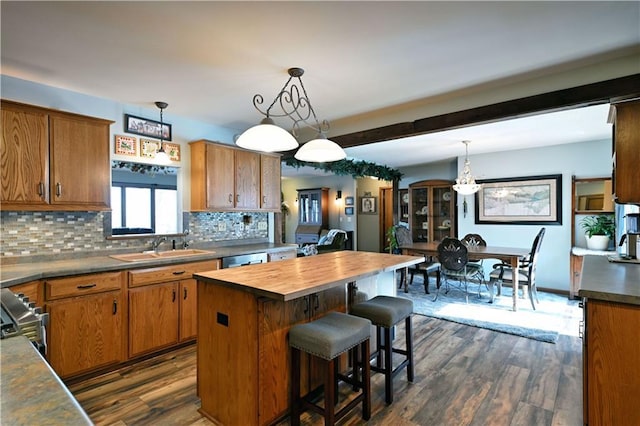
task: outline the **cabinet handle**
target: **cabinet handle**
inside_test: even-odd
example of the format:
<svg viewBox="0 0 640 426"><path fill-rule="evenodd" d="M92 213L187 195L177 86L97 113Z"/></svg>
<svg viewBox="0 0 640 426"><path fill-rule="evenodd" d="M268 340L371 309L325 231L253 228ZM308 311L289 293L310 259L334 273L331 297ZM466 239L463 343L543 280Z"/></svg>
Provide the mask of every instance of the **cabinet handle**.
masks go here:
<svg viewBox="0 0 640 426"><path fill-rule="evenodd" d="M265 196L263 196L263 204L266 204L267 202L267 197Z"/></svg>
<svg viewBox="0 0 640 426"><path fill-rule="evenodd" d="M233 195L231 194L229 194L229 196L228 200L230 204L233 203Z"/></svg>
<svg viewBox="0 0 640 426"><path fill-rule="evenodd" d="M117 301L115 298L113 301L113 308L112 312L114 316L115 315L117 314Z"/></svg>
<svg viewBox="0 0 640 426"><path fill-rule="evenodd" d="M172 272L174 276L175 275L181 275L185 273L186 271L184 270L182 271L176 271Z"/></svg>
<svg viewBox="0 0 640 426"><path fill-rule="evenodd" d="M44 183L42 182L41 181L38 185L38 194L40 197L44 197Z"/></svg>
<svg viewBox="0 0 640 426"><path fill-rule="evenodd" d="M176 300L176 291L177 290L173 289L172 296L172 302L175 302Z"/></svg>
<svg viewBox="0 0 640 426"><path fill-rule="evenodd" d="M236 203L239 203L239 198L240 198L239 194L236 194Z"/></svg>
<svg viewBox="0 0 640 426"><path fill-rule="evenodd" d="M187 289L186 287L182 290L184 290L183 299L184 300L188 299L187 298Z"/></svg>
<svg viewBox="0 0 640 426"><path fill-rule="evenodd" d="M314 305L314 309L316 312L319 308L319 298L317 294L313 294L312 297L313 297L315 301Z"/></svg>
<svg viewBox="0 0 640 426"><path fill-rule="evenodd" d="M95 283L91 283L93 284L79 285L77 287L77 289L81 290L88 289L96 287L96 285Z"/></svg>
<svg viewBox="0 0 640 426"><path fill-rule="evenodd" d="M305 303L305 308L303 312L306 314L309 312L309 297L311 296L306 296L304 297Z"/></svg>
<svg viewBox="0 0 640 426"><path fill-rule="evenodd" d="M56 195L59 197L63 196L62 195L62 186L60 182L56 183Z"/></svg>

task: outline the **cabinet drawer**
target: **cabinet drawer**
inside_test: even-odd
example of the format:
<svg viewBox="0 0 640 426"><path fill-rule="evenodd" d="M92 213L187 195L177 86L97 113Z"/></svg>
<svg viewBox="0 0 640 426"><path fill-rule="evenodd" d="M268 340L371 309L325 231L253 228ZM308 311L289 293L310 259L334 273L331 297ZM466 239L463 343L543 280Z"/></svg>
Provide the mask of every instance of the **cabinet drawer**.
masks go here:
<svg viewBox="0 0 640 426"><path fill-rule="evenodd" d="M45 296L47 300L51 300L88 294L98 293L110 290L120 290L122 287L122 278L123 276L121 272L114 272L110 273L90 274L62 278L50 279L45 281Z"/></svg>
<svg viewBox="0 0 640 426"><path fill-rule="evenodd" d="M194 273L219 269L220 259L204 261L142 269L128 271L128 283L129 287L136 287L155 283L173 281L173 280L190 279Z"/></svg>
<svg viewBox="0 0 640 426"><path fill-rule="evenodd" d="M289 259L293 259L297 257L297 252L294 250L291 250L287 251L283 251L279 252L271 253L268 254L268 261L271 262Z"/></svg>

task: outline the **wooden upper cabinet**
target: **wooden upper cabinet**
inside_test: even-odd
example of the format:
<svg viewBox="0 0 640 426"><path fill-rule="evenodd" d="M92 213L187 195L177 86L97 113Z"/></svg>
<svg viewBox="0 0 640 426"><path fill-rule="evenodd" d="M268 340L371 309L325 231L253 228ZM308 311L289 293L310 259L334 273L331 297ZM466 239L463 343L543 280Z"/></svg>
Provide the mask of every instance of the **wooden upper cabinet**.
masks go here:
<svg viewBox="0 0 640 426"><path fill-rule="evenodd" d="M613 169L613 186L615 198L618 203L640 203L640 174L637 169L640 162L640 100L616 104L612 109L614 113L613 122L614 126L613 143L613 156L614 160Z"/></svg>
<svg viewBox="0 0 640 426"><path fill-rule="evenodd" d="M279 212L281 203L281 163L280 156L261 154L261 190L260 207L264 210Z"/></svg>
<svg viewBox="0 0 640 426"><path fill-rule="evenodd" d="M50 190L52 204L74 204L108 208L110 204L110 188L109 127L102 122L90 121L73 117L59 116L51 116L50 120L51 172Z"/></svg>
<svg viewBox="0 0 640 426"><path fill-rule="evenodd" d="M2 180L0 185L2 209L9 203L17 203L27 206L47 205L49 200L48 175L48 167L49 149L48 136L49 132L47 114L41 111L27 108L17 108L10 104L2 101L2 130L0 142Z"/></svg>
<svg viewBox="0 0 640 426"><path fill-rule="evenodd" d="M2 138L1 143L2 173L2 210L107 210L110 206L110 181L109 128L111 121L51 110L2 100Z"/></svg>
<svg viewBox="0 0 640 426"><path fill-rule="evenodd" d="M203 140L190 143L191 161L191 211L260 211L264 210L279 211L280 165L279 156L271 156L278 161L263 161L263 155L254 152L243 150ZM266 207L267 203L278 203L273 207ZM278 194L273 202L274 193ZM263 200L269 200L266 204Z"/></svg>

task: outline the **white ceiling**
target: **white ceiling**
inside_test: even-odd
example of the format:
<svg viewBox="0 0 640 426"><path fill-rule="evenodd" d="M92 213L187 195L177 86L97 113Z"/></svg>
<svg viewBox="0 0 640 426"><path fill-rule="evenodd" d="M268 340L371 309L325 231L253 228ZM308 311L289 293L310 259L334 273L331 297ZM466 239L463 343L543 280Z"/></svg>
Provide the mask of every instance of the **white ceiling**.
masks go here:
<svg viewBox="0 0 640 426"><path fill-rule="evenodd" d="M263 118L252 107L253 94L260 93L269 103L284 84L288 67L299 66L306 70L302 79L319 118L333 123L329 136L341 134L341 122L356 122L359 131L398 122L397 115L386 122L381 111L405 108L404 122L424 117L408 107L413 104L436 103L450 95L534 76L539 77L592 63L637 54L640 70L640 2L213 2L1 2L1 58L2 74L152 109L156 99L170 103L164 117L169 123L172 113L243 131ZM407 138L399 150L397 141L346 149L349 157L399 167L453 158L464 153L463 139L469 139L471 154L608 138L611 130L606 123L607 106L598 106Z"/></svg>

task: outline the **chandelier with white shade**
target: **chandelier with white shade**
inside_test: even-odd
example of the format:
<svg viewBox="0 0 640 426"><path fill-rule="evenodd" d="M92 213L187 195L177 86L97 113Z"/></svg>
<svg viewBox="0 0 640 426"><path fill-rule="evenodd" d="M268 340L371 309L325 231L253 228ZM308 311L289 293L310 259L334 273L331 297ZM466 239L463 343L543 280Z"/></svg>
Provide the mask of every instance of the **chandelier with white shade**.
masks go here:
<svg viewBox="0 0 640 426"><path fill-rule="evenodd" d="M457 192L462 195L469 195L473 194L478 191L481 187L481 185L476 183L474 176L471 173L470 162L468 156L468 146L470 143L470 141L466 140L461 142L465 145L465 149L466 151L464 164L463 169L456 180L456 184L452 188Z"/></svg>
<svg viewBox="0 0 640 426"><path fill-rule="evenodd" d="M290 68L288 72L289 78L284 86L265 111L260 107L264 102L263 96L259 94L254 95L253 102L254 107L266 117L259 124L250 128L240 135L236 141L237 145L243 148L265 152L288 151L299 147L297 137L301 126L309 127L317 134L316 138L303 144L294 156L300 161L315 162L329 162L336 161L346 158L346 152L337 144L325 137L329 129L329 124L327 120L319 121L313 108L301 79L305 71L301 68ZM291 133L275 124L272 117L289 117L293 122ZM277 104L279 111L274 108Z"/></svg>

